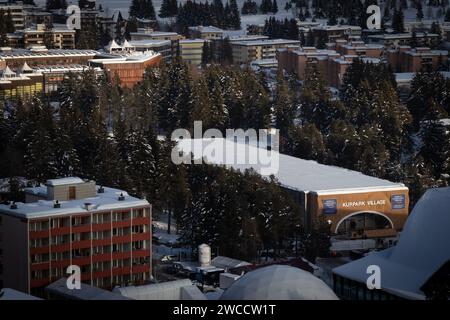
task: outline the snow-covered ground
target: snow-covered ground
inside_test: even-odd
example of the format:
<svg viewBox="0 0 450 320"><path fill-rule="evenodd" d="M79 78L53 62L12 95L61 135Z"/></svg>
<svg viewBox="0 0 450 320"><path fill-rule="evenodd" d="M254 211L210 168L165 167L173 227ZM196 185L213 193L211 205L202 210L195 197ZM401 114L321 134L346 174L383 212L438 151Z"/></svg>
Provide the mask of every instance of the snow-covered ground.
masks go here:
<svg viewBox="0 0 450 320"><path fill-rule="evenodd" d="M101 4L105 8L109 8L111 11L120 10L125 19L128 15L128 10L132 0L96 0L97 4ZM262 24L269 15L247 15L245 16L241 16L242 26L244 29L247 24ZM430 11L429 7L424 4L423 7L424 19L429 20L441 20L444 18L438 16L439 7L432 7ZM292 18L292 11L285 11L284 9L285 5L288 0L277 0L279 11L276 15L277 19ZM405 21L412 21L416 20L416 10L410 6L412 1L408 1L408 9L404 10ZM162 2L162 0L152 0L155 8L155 12L158 13ZM36 5L45 5L45 0L35 0ZM241 10L244 0L237 0L237 4ZM79 0L68 0L68 4L77 4ZM185 2L188 0L178 0L178 3ZM261 2L261 0L256 0L258 6ZM227 0L221 0L225 4Z"/></svg>

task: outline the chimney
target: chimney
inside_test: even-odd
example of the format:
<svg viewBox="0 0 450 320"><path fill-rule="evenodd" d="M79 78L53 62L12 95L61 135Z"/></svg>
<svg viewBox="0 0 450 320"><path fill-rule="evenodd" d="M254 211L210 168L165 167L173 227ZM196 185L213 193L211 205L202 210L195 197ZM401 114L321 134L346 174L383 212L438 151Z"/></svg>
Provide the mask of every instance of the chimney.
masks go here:
<svg viewBox="0 0 450 320"><path fill-rule="evenodd" d="M124 201L125 199L125 195L124 197L123 193L121 193L118 198L118 201Z"/></svg>
<svg viewBox="0 0 450 320"><path fill-rule="evenodd" d="M99 193L104 193L105 191L103 187L101 185L97 191Z"/></svg>
<svg viewBox="0 0 450 320"><path fill-rule="evenodd" d="M54 203L53 207L56 208L60 208L61 206L58 200L57 199Z"/></svg>

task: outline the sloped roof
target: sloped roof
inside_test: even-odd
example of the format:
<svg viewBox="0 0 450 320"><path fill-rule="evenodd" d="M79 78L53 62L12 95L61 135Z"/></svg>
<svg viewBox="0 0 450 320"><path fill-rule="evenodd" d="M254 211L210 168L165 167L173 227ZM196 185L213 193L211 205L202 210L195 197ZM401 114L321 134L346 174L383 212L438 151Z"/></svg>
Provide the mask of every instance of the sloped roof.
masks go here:
<svg viewBox="0 0 450 320"><path fill-rule="evenodd" d="M178 148L186 154L193 153L195 159L206 157L208 163L227 166L242 171L252 169L264 176L274 175L281 185L293 190L321 192L323 194L329 192L356 192L381 191L389 189L407 189L403 184L368 176L358 172L339 167L320 164L315 161L302 159L290 156L274 151L269 156L267 150L254 145L237 142L227 139L218 138L214 139L180 139L177 144ZM245 154L245 161L235 161L240 159ZM211 149L215 151L214 155L210 155ZM251 162L252 158L258 161Z"/></svg>
<svg viewBox="0 0 450 320"><path fill-rule="evenodd" d="M111 51L113 49L122 49L122 48L113 38L113 41L112 39L108 45L107 45L105 49L108 51Z"/></svg>
<svg viewBox="0 0 450 320"><path fill-rule="evenodd" d="M16 73L12 71L9 67L8 65L3 72L3 76L5 77L6 76L15 76L16 74Z"/></svg>
<svg viewBox="0 0 450 320"><path fill-rule="evenodd" d="M378 265L381 270L381 286L384 290L405 298L414 299L424 299L425 295L420 289L435 272L450 259L450 232L450 188L429 189L422 197L416 205L407 220L397 246L378 252L374 252L363 258L333 269L333 273L365 284L368 276L366 272L369 265Z"/></svg>

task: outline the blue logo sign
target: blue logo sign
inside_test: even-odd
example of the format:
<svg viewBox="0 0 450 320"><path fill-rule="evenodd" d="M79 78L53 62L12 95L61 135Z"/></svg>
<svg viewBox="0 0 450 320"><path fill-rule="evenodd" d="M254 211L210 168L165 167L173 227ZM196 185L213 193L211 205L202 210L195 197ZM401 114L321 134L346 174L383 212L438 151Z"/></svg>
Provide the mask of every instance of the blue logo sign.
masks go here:
<svg viewBox="0 0 450 320"><path fill-rule="evenodd" d="M324 199L323 201L322 199L323 207L323 214L328 214L326 215L332 214L336 214L337 212L337 200L335 199Z"/></svg>
<svg viewBox="0 0 450 320"><path fill-rule="evenodd" d="M391 198L391 205L392 209L403 209L405 208L406 198L404 194L402 195L392 195Z"/></svg>

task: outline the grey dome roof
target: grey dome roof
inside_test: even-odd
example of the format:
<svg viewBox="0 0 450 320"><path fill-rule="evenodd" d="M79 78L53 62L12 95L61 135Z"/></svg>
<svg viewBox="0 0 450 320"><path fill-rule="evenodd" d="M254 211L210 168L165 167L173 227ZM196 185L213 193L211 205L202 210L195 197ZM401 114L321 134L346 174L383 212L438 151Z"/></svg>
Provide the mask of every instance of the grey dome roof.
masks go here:
<svg viewBox="0 0 450 320"><path fill-rule="evenodd" d="M299 268L282 265L272 265L247 273L224 292L220 299L223 300L337 300L338 298L330 288L321 280L310 273Z"/></svg>

